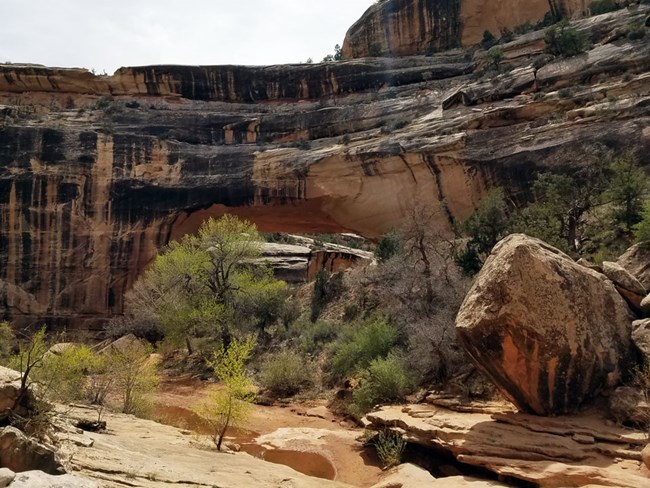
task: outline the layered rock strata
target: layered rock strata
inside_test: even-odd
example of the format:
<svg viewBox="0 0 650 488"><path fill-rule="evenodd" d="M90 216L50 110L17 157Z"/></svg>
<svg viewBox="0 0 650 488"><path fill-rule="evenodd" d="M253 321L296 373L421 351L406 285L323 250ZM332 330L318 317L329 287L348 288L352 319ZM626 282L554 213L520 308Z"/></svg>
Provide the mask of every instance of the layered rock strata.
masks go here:
<svg viewBox="0 0 650 488"><path fill-rule="evenodd" d="M484 468L501 476L544 487L591 486L608 486L622 488L635 488L649 484L648 472L642 468L642 449L646 442L644 432L606 425L605 419L593 414L585 414L575 417L546 418L514 413L501 414L459 413L425 404L416 405L383 407L367 416L371 428L380 429L390 428L402 433L407 441L451 454L464 463Z"/></svg>
<svg viewBox="0 0 650 488"><path fill-rule="evenodd" d="M489 31L498 37L503 29L512 29L526 22L534 24L542 19L549 13L571 17L577 17L587 13L589 1L585 0L487 0L383 0L374 3L348 31L343 46L343 55L349 58L359 58L375 55L406 56L477 44L482 40L484 32Z"/></svg>
<svg viewBox="0 0 650 488"><path fill-rule="evenodd" d="M505 56L515 69L483 79L470 75L478 63L461 51L426 57L267 67L158 67L124 68L112 76L96 76L85 71L14 65L0 65L0 316L22 325L47 324L54 327L100 327L103 319L123 312L123 295L159 249L171 239L196 231L204 219L232 212L256 222L261 230L310 233L350 231L373 239L402 222L416 203L434 207L438 216L430 224L445 233L455 221L467 218L490 186L503 185L512 201L521 204L529 198L529 185L537 170L584 163L584 147L598 141L624 151L634 140L641 152L650 153L650 45L609 34L646 19L649 8L641 7L581 21L578 26L593 33L595 46L586 56L552 61L538 70L532 60L543 51L542 32L527 34L504 46ZM570 87L572 98L560 97L558 89Z"/></svg>

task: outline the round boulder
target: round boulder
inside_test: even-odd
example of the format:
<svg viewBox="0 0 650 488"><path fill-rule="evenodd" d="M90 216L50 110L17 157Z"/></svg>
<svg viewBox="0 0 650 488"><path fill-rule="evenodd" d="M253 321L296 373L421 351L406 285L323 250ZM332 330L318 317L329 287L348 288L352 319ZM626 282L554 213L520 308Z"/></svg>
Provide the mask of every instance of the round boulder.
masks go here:
<svg viewBox="0 0 650 488"><path fill-rule="evenodd" d="M616 386L631 360L631 316L628 307L611 282L602 274L579 265L565 254L542 241L520 234L512 234L496 245L461 306L456 323L459 339L477 366L490 376L502 392L521 410L540 415L553 415L573 412L586 400L592 397L604 388Z"/></svg>

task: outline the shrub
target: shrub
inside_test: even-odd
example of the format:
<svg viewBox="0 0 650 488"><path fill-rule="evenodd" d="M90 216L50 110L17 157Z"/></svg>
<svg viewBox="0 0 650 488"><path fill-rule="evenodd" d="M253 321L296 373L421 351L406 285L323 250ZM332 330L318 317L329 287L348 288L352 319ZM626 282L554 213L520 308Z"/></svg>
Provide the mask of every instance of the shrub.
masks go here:
<svg viewBox="0 0 650 488"><path fill-rule="evenodd" d="M325 307L330 301L339 296L343 288L342 274L338 273L331 275L326 269L321 269L316 275L314 286L312 294L312 298L310 318L312 322L316 321Z"/></svg>
<svg viewBox="0 0 650 488"><path fill-rule="evenodd" d="M566 21L553 26L546 31L545 40L548 52L556 56L571 57L579 54L585 52L588 46L588 41L586 35L572 27Z"/></svg>
<svg viewBox="0 0 650 488"><path fill-rule="evenodd" d="M627 37L628 40L633 41L643 39L646 35L646 30L644 27L640 27L631 30L628 32Z"/></svg>
<svg viewBox="0 0 650 488"><path fill-rule="evenodd" d="M398 332L396 328L387 322L384 317L371 319L371 320L359 326L350 334L337 343L336 351L332 357L331 366L332 373L339 378L353 374L369 365L374 359L385 357L389 354L398 339Z"/></svg>
<svg viewBox="0 0 650 488"><path fill-rule="evenodd" d="M85 345L69 345L62 350L55 352L49 352L45 354L42 367L35 371L33 377L38 384L40 392L49 400L64 403L83 400L86 395L86 373L90 370L93 363L94 353Z"/></svg>
<svg viewBox="0 0 650 488"><path fill-rule="evenodd" d="M260 377L260 381L263 386L273 394L277 396L291 396L297 393L303 389L313 384L313 377L311 369L303 357L292 351L283 351L271 356L263 365Z"/></svg>
<svg viewBox="0 0 650 488"><path fill-rule="evenodd" d="M529 20L525 21L525 22L514 27L514 33L519 35L524 34L525 34L534 30L534 27Z"/></svg>
<svg viewBox="0 0 650 488"><path fill-rule="evenodd" d="M571 97L572 93L571 89L569 88L563 88L558 91L559 98L567 98Z"/></svg>
<svg viewBox="0 0 650 488"><path fill-rule="evenodd" d="M638 242L650 241L650 202L646 202L644 205L643 210L641 214L641 221L633 226L635 241Z"/></svg>
<svg viewBox="0 0 650 488"><path fill-rule="evenodd" d="M511 42L514 38L514 34L509 28L505 27L501 29L501 35L500 42L505 43Z"/></svg>
<svg viewBox="0 0 650 488"><path fill-rule="evenodd" d="M381 236L377 244L375 251L375 256L379 262L385 262L400 251L400 243L398 234L394 231L389 231Z"/></svg>
<svg viewBox="0 0 650 488"><path fill-rule="evenodd" d="M619 9L618 5L615 1L611 0L593 0L589 5L589 10L592 15L598 15L614 11Z"/></svg>
<svg viewBox="0 0 650 488"><path fill-rule="evenodd" d="M371 410L375 404L400 401L411 391L412 382L405 370L401 360L396 356L391 354L384 358L374 359L369 365L367 369L362 372L359 386L353 392L351 410L357 414L364 414Z"/></svg>
<svg viewBox="0 0 650 488"><path fill-rule="evenodd" d="M381 431L375 438L373 442L382 465L385 469L399 465L402 461L402 456L407 443L400 434L389 430Z"/></svg>
<svg viewBox="0 0 650 488"><path fill-rule="evenodd" d="M481 45L484 49L488 49L497 44L497 42L498 42L496 38L489 30L485 30L483 34L483 38L481 42Z"/></svg>
<svg viewBox="0 0 650 488"><path fill-rule="evenodd" d="M486 71L490 70L499 71L500 65L504 57L503 53L503 49L500 47L494 47L487 51L484 56L485 66Z"/></svg>
<svg viewBox="0 0 650 488"><path fill-rule="evenodd" d="M152 348L136 341L119 348L114 348L109 352L106 363L108 370L107 374L112 378L122 398L122 411L129 414L142 415L147 414L150 406L149 395L157 389L159 383L158 364L151 356Z"/></svg>

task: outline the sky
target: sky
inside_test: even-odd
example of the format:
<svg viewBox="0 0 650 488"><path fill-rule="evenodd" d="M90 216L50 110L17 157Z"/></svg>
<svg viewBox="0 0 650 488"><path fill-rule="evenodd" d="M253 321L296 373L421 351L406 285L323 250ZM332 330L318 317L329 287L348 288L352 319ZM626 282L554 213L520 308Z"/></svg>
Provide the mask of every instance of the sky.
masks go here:
<svg viewBox="0 0 650 488"><path fill-rule="evenodd" d="M304 62L311 57L316 62L333 51L335 44L342 44L347 30L373 2L372 0L104 0L0 0L0 62L32 63L61 67L80 67L111 74L120 67L159 64L213 65L224 64L261 65Z"/></svg>

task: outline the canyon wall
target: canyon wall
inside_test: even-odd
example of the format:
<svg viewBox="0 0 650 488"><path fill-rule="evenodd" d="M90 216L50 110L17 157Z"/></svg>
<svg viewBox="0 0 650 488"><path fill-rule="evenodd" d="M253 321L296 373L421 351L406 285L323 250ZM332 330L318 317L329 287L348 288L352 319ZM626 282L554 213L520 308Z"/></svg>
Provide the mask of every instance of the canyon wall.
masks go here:
<svg viewBox="0 0 650 488"><path fill-rule="evenodd" d="M0 317L21 325L91 328L122 312L123 295L161 247L171 239L196 231L203 220L230 212L255 221L262 231L315 232L351 231L372 238L404 222L415 205L435 207L438 216L430 225L447 234L454 223L469 216L489 187L503 185L511 202L526 202L530 181L538 170L584 164L586 149L596 141L623 151L633 141L642 154L650 154L650 44L608 37L608 33L647 17L647 6L636 12L621 11L605 28L592 18L578 25L601 35L588 55L553 61L536 70L531 62L539 54L542 31L504 46L505 55L516 67L491 79L475 77L476 64L462 53L419 57L263 68L161 66L122 69L112 76L96 76L86 71L14 65L0 65ZM570 87L572 97L559 96L557 89Z"/></svg>
<svg viewBox="0 0 650 488"><path fill-rule="evenodd" d="M479 43L487 29L498 37L503 28L511 29L528 21L534 24L543 19L549 11L575 18L587 12L589 0L397 0L383 0L372 5L348 31L343 46L343 53L346 58L359 58L375 55L403 56L429 53Z"/></svg>

